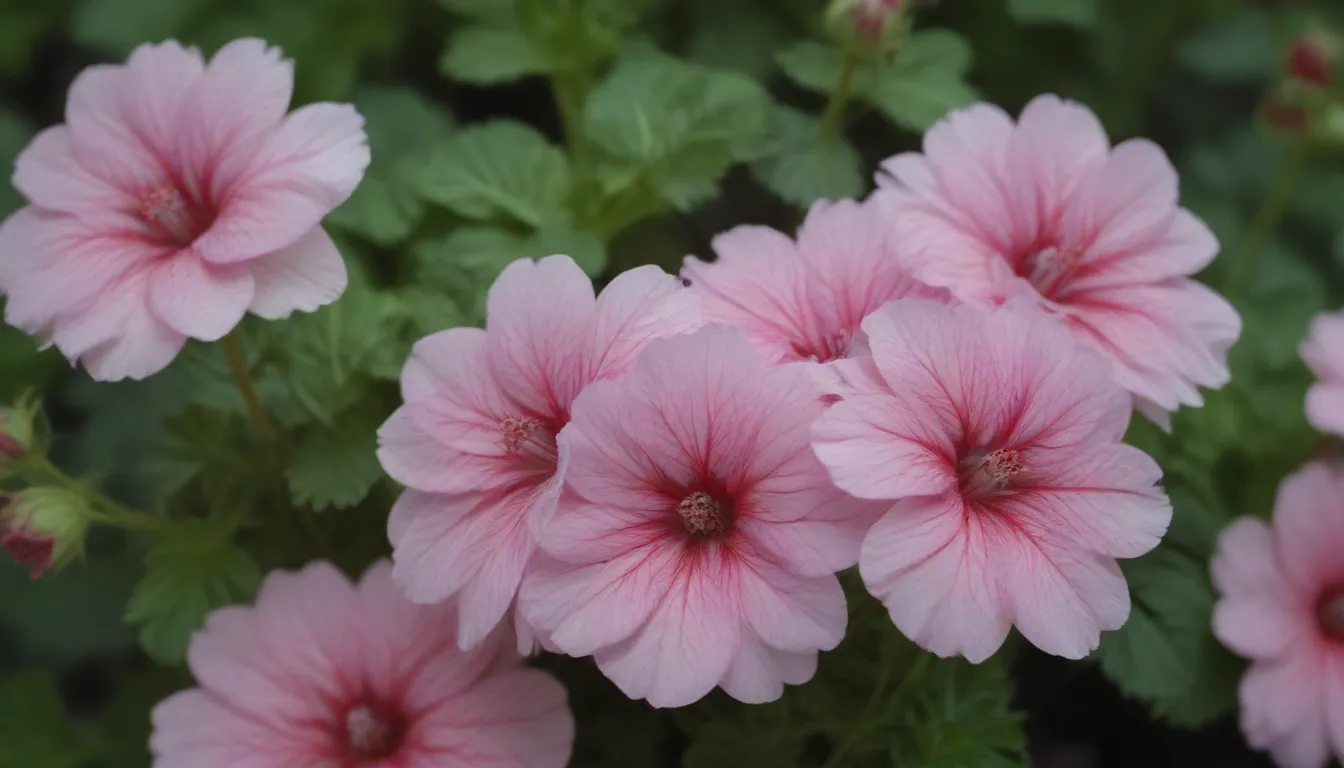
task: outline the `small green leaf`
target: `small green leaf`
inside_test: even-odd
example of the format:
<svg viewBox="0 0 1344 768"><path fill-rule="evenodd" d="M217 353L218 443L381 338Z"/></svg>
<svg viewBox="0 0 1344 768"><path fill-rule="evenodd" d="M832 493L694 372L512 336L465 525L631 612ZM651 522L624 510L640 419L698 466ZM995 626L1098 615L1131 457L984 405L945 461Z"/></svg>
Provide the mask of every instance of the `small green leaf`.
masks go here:
<svg viewBox="0 0 1344 768"><path fill-rule="evenodd" d="M548 64L544 51L537 48L518 28L471 25L453 34L439 63L440 70L449 77L476 85L496 85L547 72Z"/></svg>
<svg viewBox="0 0 1344 768"><path fill-rule="evenodd" d="M568 200L571 182L569 163L564 153L527 125L509 120L499 120L466 128L438 147L415 176L418 189L430 200L449 208L461 216L472 219L508 218L535 228L569 221Z"/></svg>
<svg viewBox="0 0 1344 768"><path fill-rule="evenodd" d="M257 563L227 537L227 532L208 522L183 521L177 523L174 531L158 540L145 556L146 572L127 604L125 621L138 626L141 643L146 652L159 663L173 665L183 662L191 633L200 628L207 614L222 606L251 599L262 577Z"/></svg>
<svg viewBox="0 0 1344 768"><path fill-rule="evenodd" d="M76 768L89 758L89 752L81 745L74 727L67 714L55 683L49 676L33 672L0 680L0 765L18 768Z"/></svg>
<svg viewBox="0 0 1344 768"><path fill-rule="evenodd" d="M1100 0L1008 0L1008 11L1017 22L1024 24L1038 24L1059 23L1082 27L1089 27L1097 23L1100 7Z"/></svg>
<svg viewBox="0 0 1344 768"><path fill-rule="evenodd" d="M735 73L719 72L686 63L647 47L637 47L622 57L605 80L592 92L585 109L585 132L592 141L607 153L605 172L600 175L609 194L618 198L641 193L645 187L663 202L685 210L715 194L717 182L733 163L735 147L762 132L769 101L764 89L752 79Z"/></svg>
<svg viewBox="0 0 1344 768"><path fill-rule="evenodd" d="M525 237L500 229L488 227L462 227L443 238L422 241L413 249L416 265L416 278L418 282L442 292L453 298L469 324L483 324L486 294L490 285L507 264L523 256Z"/></svg>
<svg viewBox="0 0 1344 768"><path fill-rule="evenodd" d="M413 89L390 87L372 87L358 93L354 103L367 121L367 130L373 160L363 181L350 198L333 212L327 221L337 226L362 235L378 245L388 246L396 244L408 235L422 216L424 205L409 179L424 161L430 147L445 138L452 129L452 117L444 107L428 100Z"/></svg>
<svg viewBox="0 0 1344 768"><path fill-rule="evenodd" d="M844 58L839 49L813 40L802 40L796 42L779 52L776 57L779 65L788 77L801 86L818 93L829 94L839 84L844 67Z"/></svg>
<svg viewBox="0 0 1344 768"><path fill-rule="evenodd" d="M802 742L791 734L775 729L757 729L729 721L713 721L700 729L683 759L682 768L722 768L729 765L735 768L778 768L797 764L802 750Z"/></svg>
<svg viewBox="0 0 1344 768"><path fill-rule="evenodd" d="M606 264L606 249L601 239L589 233L576 231L566 228L549 228L540 230L520 246L521 257L536 258L559 254L570 256L591 278L601 274Z"/></svg>
<svg viewBox="0 0 1344 768"><path fill-rule="evenodd" d="M435 0L442 6L452 12L474 19L494 21L507 21L515 18L513 3L496 0Z"/></svg>
<svg viewBox="0 0 1344 768"><path fill-rule="evenodd" d="M994 658L975 666L961 659L928 659L926 672L911 682L913 701L892 700L898 713L905 713L906 725L899 733L890 751L895 764L912 768L1013 768L1025 766L1026 738L1021 726L1022 716L1011 710L1012 684L1001 662Z"/></svg>
<svg viewBox="0 0 1344 768"><path fill-rule="evenodd" d="M821 139L819 122L808 114L780 105L773 110L769 135L774 139L768 148L760 151L769 153L751 164L751 172L758 181L785 201L797 206L806 207L819 199L838 199L859 197L866 191L867 185L861 170L862 162L857 150L842 136L826 142Z"/></svg>
<svg viewBox="0 0 1344 768"><path fill-rule="evenodd" d="M968 105L978 99L978 93L964 80L972 61L972 50L964 38L950 30L935 30L913 33L900 50L896 62L861 96L876 107L892 122L913 132L922 133L950 110Z"/></svg>
<svg viewBox="0 0 1344 768"><path fill-rule="evenodd" d="M305 431L294 443L286 473L290 493L296 504L310 506L319 511L331 508L345 508L357 505L365 498L383 474L375 453L377 446L376 431L389 414L375 404L367 402L340 415L332 427L314 426Z"/></svg>
<svg viewBox="0 0 1344 768"><path fill-rule="evenodd" d="M1211 618L1214 598L1204 562L1195 561L1167 546L1138 559L1122 563L1131 590L1133 605L1129 619L1119 631L1104 633L1098 655L1102 671L1127 695L1153 704L1156 710L1179 718L1186 725L1195 725L1205 717L1213 717L1222 710L1222 693L1228 685L1224 677L1231 672L1233 688L1238 674L1217 659L1217 644L1212 635ZM1208 695L1192 690L1196 687L1203 688Z"/></svg>
<svg viewBox="0 0 1344 768"><path fill-rule="evenodd" d="M769 7L740 0L728 4L714 0L703 0L691 4L696 20L696 27L689 44L688 57L697 63L720 69L734 70L762 81L775 69L775 53L790 39L790 30L787 21Z"/></svg>

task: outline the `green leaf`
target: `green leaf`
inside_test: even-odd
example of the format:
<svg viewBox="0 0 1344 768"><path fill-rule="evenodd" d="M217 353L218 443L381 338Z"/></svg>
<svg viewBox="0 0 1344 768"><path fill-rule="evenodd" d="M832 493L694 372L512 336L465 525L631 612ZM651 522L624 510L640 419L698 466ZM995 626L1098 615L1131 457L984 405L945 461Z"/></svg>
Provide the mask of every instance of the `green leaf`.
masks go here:
<svg viewBox="0 0 1344 768"><path fill-rule="evenodd" d="M972 63L972 50L966 39L949 30L935 29L913 33L899 51L897 59L890 69L877 78L871 89L860 96L880 110L890 121L913 132L922 133L950 110L972 104L979 95L964 79Z"/></svg>
<svg viewBox="0 0 1344 768"><path fill-rule="evenodd" d="M1222 84L1257 83L1269 79L1278 69L1279 51L1271 33L1273 25L1263 10L1248 8L1222 22L1200 28L1196 34L1186 39L1178 48L1178 59L1187 68L1210 81Z"/></svg>
<svg viewBox="0 0 1344 768"><path fill-rule="evenodd" d="M1234 672L1216 658L1217 646L1210 628L1214 600L1204 561L1196 561L1167 546L1138 559L1122 563L1131 590L1133 605L1129 619L1119 631L1104 633L1098 655L1102 671L1127 695L1153 704L1156 710L1180 720L1183 725L1197 725L1221 712L1221 697L1228 684L1224 677ZM1232 674L1232 687L1238 675Z"/></svg>
<svg viewBox="0 0 1344 768"><path fill-rule="evenodd" d="M21 115L8 109L0 108L0 162L6 167L12 167L13 161L28 143L33 133L30 125ZM0 183L0 218L21 207L25 202L22 196L13 188L10 178L6 176Z"/></svg>
<svg viewBox="0 0 1344 768"><path fill-rule="evenodd" d="M688 57L693 61L710 67L737 71L760 80L767 78L775 69L775 54L790 38L791 31L786 21L770 7L741 0L727 4L716 0L701 0L690 4L696 21L696 26L689 43Z"/></svg>
<svg viewBox="0 0 1344 768"><path fill-rule="evenodd" d="M684 210L714 195L718 180L733 163L735 146L762 133L769 101L763 87L748 77L685 63L650 48L639 47L622 56L609 75L591 94L584 113L586 135L608 154L606 172L601 175L608 193L617 196L636 194L644 186L663 202Z"/></svg>
<svg viewBox="0 0 1344 768"><path fill-rule="evenodd" d="M501 84L533 75L545 73L548 69L548 62L544 51L538 48L517 28L471 25L454 33L439 63L440 70L446 75L464 82L484 86Z"/></svg>
<svg viewBox="0 0 1344 768"><path fill-rule="evenodd" d="M46 39L49 31L64 21L66 10L60 3L28 3L23 0L11 0L0 3L0 77L11 77L22 74L30 66L36 47Z"/></svg>
<svg viewBox="0 0 1344 768"><path fill-rule="evenodd" d="M388 246L396 244L407 236L420 219L425 207L410 178L423 163L431 146L447 136L452 128L452 117L443 106L430 101L413 89L394 87L370 87L356 95L355 105L366 118L372 161L363 181L350 198L326 219L334 225L362 235L378 245Z"/></svg>
<svg viewBox="0 0 1344 768"><path fill-rule="evenodd" d="M319 511L331 508L345 508L357 505L366 497L383 474L375 453L377 446L376 431L389 414L376 403L365 403L341 414L332 427L315 426L305 431L294 443L285 475L295 504L310 506Z"/></svg>
<svg viewBox="0 0 1344 768"><path fill-rule="evenodd" d="M683 759L682 766L686 768L775 768L797 765L803 746L800 739L779 727L753 727L729 721L713 721L700 729Z"/></svg>
<svg viewBox="0 0 1344 768"><path fill-rule="evenodd" d="M1097 23L1100 7L1100 0L1008 0L1008 12L1018 23L1029 24L1062 23L1080 27L1088 27Z"/></svg>
<svg viewBox="0 0 1344 768"><path fill-rule="evenodd" d="M507 21L515 18L513 3L499 0L435 0L442 6L452 12L474 19L496 21Z"/></svg>
<svg viewBox="0 0 1344 768"><path fill-rule="evenodd" d="M82 0L75 8L71 23L71 35L77 43L114 55L123 56L145 41L181 37L191 20L208 7L208 0Z"/></svg>
<svg viewBox="0 0 1344 768"><path fill-rule="evenodd" d="M1154 712L1176 726L1193 729L1202 727L1235 710L1238 703L1238 686L1247 664L1224 648L1210 632L1204 636L1190 685L1178 695L1155 701Z"/></svg>
<svg viewBox="0 0 1344 768"><path fill-rule="evenodd" d="M483 325L486 294L490 285L507 264L522 256L525 237L500 229L488 227L461 227L445 237L418 242L413 250L416 264L416 280L451 297L461 310L468 324Z"/></svg>
<svg viewBox="0 0 1344 768"><path fill-rule="evenodd" d="M1327 298L1323 276L1298 252L1281 241L1271 241L1262 253L1245 299L1239 303L1245 330L1234 351L1236 355L1249 356L1254 366L1278 371L1299 364L1298 347L1312 318L1327 306Z"/></svg>
<svg viewBox="0 0 1344 768"><path fill-rule="evenodd" d="M913 768L1012 768L1025 765L1026 738L1021 726L1022 716L1010 709L1013 694L1012 683L1000 661L994 658L976 666L961 659L928 659L928 672L911 682L916 687L910 702L893 699L894 715L905 713L906 722L890 752L896 764Z"/></svg>
<svg viewBox="0 0 1344 768"><path fill-rule="evenodd" d="M76 768L89 758L89 752L81 745L74 727L67 714L54 681L48 676L37 673L26 673L0 681L0 765L27 768Z"/></svg>
<svg viewBox="0 0 1344 768"><path fill-rule="evenodd" d="M819 122L808 114L780 105L774 109L768 134L772 139L769 147L758 151L767 153L751 164L751 172L758 181L785 201L805 208L818 199L836 199L861 197L868 187L861 170L862 162L857 150L842 136L828 142L821 139Z"/></svg>
<svg viewBox="0 0 1344 768"><path fill-rule="evenodd" d="M569 221L568 201L571 183L569 164L566 156L532 128L511 120L500 120L465 128L438 147L415 175L416 184L424 196L466 218L475 219L508 218L535 228Z"/></svg>
<svg viewBox="0 0 1344 768"><path fill-rule="evenodd" d="M589 233L575 231L567 228L549 228L540 230L520 245L520 257L537 258L558 254L568 255L591 277L596 277L602 273L606 264L606 248L601 239Z"/></svg>
<svg viewBox="0 0 1344 768"><path fill-rule="evenodd" d="M115 680L112 699L98 717L96 722L99 745L97 759L94 765L98 768L123 768L151 765L154 760L148 749L152 723L148 713L160 702L174 693L192 685L192 678L184 670L150 666L119 677Z"/></svg>
<svg viewBox="0 0 1344 768"><path fill-rule="evenodd" d="M201 626L207 614L222 606L251 599L259 585L261 573L256 562L228 538L228 531L210 523L198 521L179 521L172 532L159 539L145 555L146 573L135 589L127 606L125 620L139 627L140 641L147 654L162 664L175 665L183 662L190 635Z"/></svg>
<svg viewBox="0 0 1344 768"><path fill-rule="evenodd" d="M787 76L800 86L818 93L828 94L836 88L840 81L844 67L844 58L840 50L835 47L811 40L800 40L777 53L777 62ZM865 82L871 78L871 74L864 74ZM856 83L863 86L858 90L864 90L871 86Z"/></svg>

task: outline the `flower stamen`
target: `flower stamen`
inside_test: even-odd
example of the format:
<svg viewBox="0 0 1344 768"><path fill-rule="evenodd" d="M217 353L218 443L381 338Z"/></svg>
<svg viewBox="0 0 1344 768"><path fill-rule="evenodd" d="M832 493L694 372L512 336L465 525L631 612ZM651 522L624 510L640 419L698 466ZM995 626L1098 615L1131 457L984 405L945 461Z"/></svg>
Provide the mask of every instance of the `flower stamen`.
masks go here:
<svg viewBox="0 0 1344 768"><path fill-rule="evenodd" d="M1025 471L1020 452L1016 449L1006 448L986 453L978 452L967 458L962 464L963 469L961 475L963 494L968 497L981 497L1007 488L1014 477Z"/></svg>
<svg viewBox="0 0 1344 768"><path fill-rule="evenodd" d="M1083 261L1083 255L1080 251L1072 249L1063 250L1053 245L1039 251L1027 260L1027 279L1041 295L1051 298L1061 289L1067 279Z"/></svg>
<svg viewBox="0 0 1344 768"><path fill-rule="evenodd" d="M529 441L540 426L538 421L531 417L510 417L501 421L502 445L506 453L515 454Z"/></svg>
<svg viewBox="0 0 1344 768"><path fill-rule="evenodd" d="M351 709L347 714L345 720L345 733L348 748L358 761L376 761L385 759L393 755L397 750L400 737L394 720L386 714L371 706L365 705Z"/></svg>
<svg viewBox="0 0 1344 768"><path fill-rule="evenodd" d="M153 190L141 198L136 209L136 215L160 236L169 241L181 245L191 244L204 230L196 211L177 187L170 185L164 185Z"/></svg>
<svg viewBox="0 0 1344 768"><path fill-rule="evenodd" d="M689 494L678 505L677 512L686 531L694 537L709 537L723 533L731 526L733 518L730 505L719 500L707 493L698 491Z"/></svg>

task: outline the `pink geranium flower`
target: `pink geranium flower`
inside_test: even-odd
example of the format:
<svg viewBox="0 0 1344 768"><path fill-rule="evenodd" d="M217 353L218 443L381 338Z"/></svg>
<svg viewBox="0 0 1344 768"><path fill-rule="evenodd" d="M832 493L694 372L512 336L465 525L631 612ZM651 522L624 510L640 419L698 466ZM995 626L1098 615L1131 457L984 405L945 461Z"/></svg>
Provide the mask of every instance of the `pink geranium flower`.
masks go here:
<svg viewBox="0 0 1344 768"><path fill-rule="evenodd" d="M1301 354L1308 367L1316 374L1319 380L1308 392L1306 400L1306 414L1312 426L1323 432L1344 436L1344 313L1323 313L1315 318L1302 345Z"/></svg>
<svg viewBox="0 0 1344 768"><path fill-rule="evenodd" d="M1133 139L1112 148L1096 117L1084 106L1043 95L1029 104L1017 123L996 106L981 104L955 111L925 134L924 153L905 153L886 160L878 179L881 199L925 282L949 288L962 301L997 302L1020 295L1064 322L1077 338L1102 353L1143 414L1163 424L1179 405L1202 405L1199 387L1220 387L1230 379L1225 354L1240 332L1240 317L1226 300L1188 277L1204 268L1218 252L1218 240L1200 220L1178 204L1178 176L1157 144Z"/></svg>
<svg viewBox="0 0 1344 768"><path fill-rule="evenodd" d="M1240 684L1241 728L1251 746L1269 751L1281 768L1323 768L1333 755L1344 759L1344 557L1344 510L1338 501L1344 493L1344 470L1335 465L1315 461L1285 480L1278 490L1272 527L1259 519L1247 518L1232 523L1221 535L1212 563L1213 580L1221 595L1213 614L1213 632L1224 645L1253 662Z"/></svg>
<svg viewBox="0 0 1344 768"><path fill-rule="evenodd" d="M96 65L79 74L70 89L65 123L42 131L17 159L13 182L31 203L0 224L0 291L7 296L5 321L55 345L72 361L81 360L95 379L143 378L167 366L189 337L209 341L225 336L248 311L266 318L281 318L296 310L311 311L336 299L346 287L345 264L318 222L356 188L370 159L360 116L348 105L313 104L286 116L292 88L292 65L262 41L246 38L226 45L205 65L198 51L171 42L138 47L125 65Z"/></svg>
<svg viewBox="0 0 1344 768"><path fill-rule="evenodd" d="M1157 545L1169 522L1172 509L1157 485L1162 471L1146 453L1120 442L1129 420L1129 400L1090 351L1076 344L1062 326L1031 310L1012 305L993 310L908 300L890 303L864 321L879 386L835 403L813 428L813 447L839 487L860 498L895 501L864 540L859 569L870 591L885 603L897 627L921 646L941 656L960 654L977 663L997 650L1014 624L1030 642L1050 653L1080 659L1099 644L1099 631L1120 628L1131 609L1127 586L1114 558L1139 556Z"/></svg>
<svg viewBox="0 0 1344 768"><path fill-rule="evenodd" d="M553 647L575 656L594 654L598 667L628 695L662 708L690 704L718 686L740 700L761 703L781 696L783 683L803 683L815 672L817 651L833 648L843 637L847 615L845 598L834 573L856 562L860 537L871 522L870 505L846 497L832 486L808 445L808 426L823 408L805 370L791 366L766 368L748 341L736 330L714 329L652 343L624 379L591 385L575 402L573 420L561 435L561 450L569 452L568 495L539 539L544 554L527 576L520 601L524 614Z"/></svg>
<svg viewBox="0 0 1344 768"><path fill-rule="evenodd" d="M621 273L596 299L589 279L568 256L551 256L536 262L523 258L505 269L488 292L486 329L454 328L425 338L416 345L401 379L405 404L380 428L378 457L389 474L409 488L392 510L389 528L395 559L394 577L405 594L416 603L435 603L457 594L461 612L459 641L466 649L483 639L508 611L536 545L531 530L542 526L554 507L565 477L564 462L556 447L556 436L569 421L572 402L588 383L621 374L648 340L694 328L700 324L696 298L673 277L650 265Z"/></svg>
<svg viewBox="0 0 1344 768"><path fill-rule="evenodd" d="M191 642L187 660L199 686L173 695L154 709L151 748L158 768L563 768L572 750L574 724L562 685L543 672L524 668L504 630L471 652L460 651L453 642L454 616L450 606L422 607L405 602L395 591L386 562L373 566L356 586L328 563L313 563L297 573L274 572L266 580L254 607L229 607L213 612Z"/></svg>
<svg viewBox="0 0 1344 768"><path fill-rule="evenodd" d="M913 278L888 228L871 206L848 200L836 203L818 202L811 208L794 241L782 233L764 226L740 226L717 236L712 243L718 259L708 263L688 256L681 272L701 298L706 319L740 327L769 363L812 361L827 363L848 357L855 349L859 325L866 315L889 300L907 296L934 296L935 292Z"/></svg>

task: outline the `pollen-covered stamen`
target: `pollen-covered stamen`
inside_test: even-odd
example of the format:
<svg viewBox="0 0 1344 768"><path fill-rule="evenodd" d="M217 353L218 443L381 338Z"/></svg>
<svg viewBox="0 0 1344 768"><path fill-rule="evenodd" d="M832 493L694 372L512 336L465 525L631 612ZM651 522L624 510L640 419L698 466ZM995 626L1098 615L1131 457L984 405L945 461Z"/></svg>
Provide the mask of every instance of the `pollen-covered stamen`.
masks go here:
<svg viewBox="0 0 1344 768"><path fill-rule="evenodd" d="M732 511L730 505L704 492L693 492L686 496L677 507L678 514L686 531L693 536L702 537L713 536L724 532L732 525Z"/></svg>
<svg viewBox="0 0 1344 768"><path fill-rule="evenodd" d="M140 198L136 211L137 216L159 237L174 243L184 245L191 243L207 228L207 221L176 186L166 185L154 189Z"/></svg>
<svg viewBox="0 0 1344 768"><path fill-rule="evenodd" d="M1041 295L1051 298L1064 284L1067 279L1083 261L1083 255L1080 251L1072 249L1061 249L1051 245L1039 251L1028 259L1026 263L1027 270L1026 277Z"/></svg>
<svg viewBox="0 0 1344 768"><path fill-rule="evenodd" d="M1317 619L1322 632L1328 637L1337 641L1344 642L1344 589L1330 590L1317 604Z"/></svg>
<svg viewBox="0 0 1344 768"><path fill-rule="evenodd" d="M374 707L365 705L353 708L347 714L345 720L345 733L348 750L356 759L362 761L374 761L386 759L397 751L401 737L401 729L396 719L387 713Z"/></svg>
<svg viewBox="0 0 1344 768"><path fill-rule="evenodd" d="M506 452L512 454L518 453L537 431L540 425L536 419L531 417L511 417L503 420L500 425L503 447Z"/></svg>
<svg viewBox="0 0 1344 768"><path fill-rule="evenodd" d="M961 484L963 494L971 497L984 496L1007 488L1014 477L1020 474L1024 469L1021 453L1017 449L1005 448L986 453L978 452L970 456L962 463Z"/></svg>

